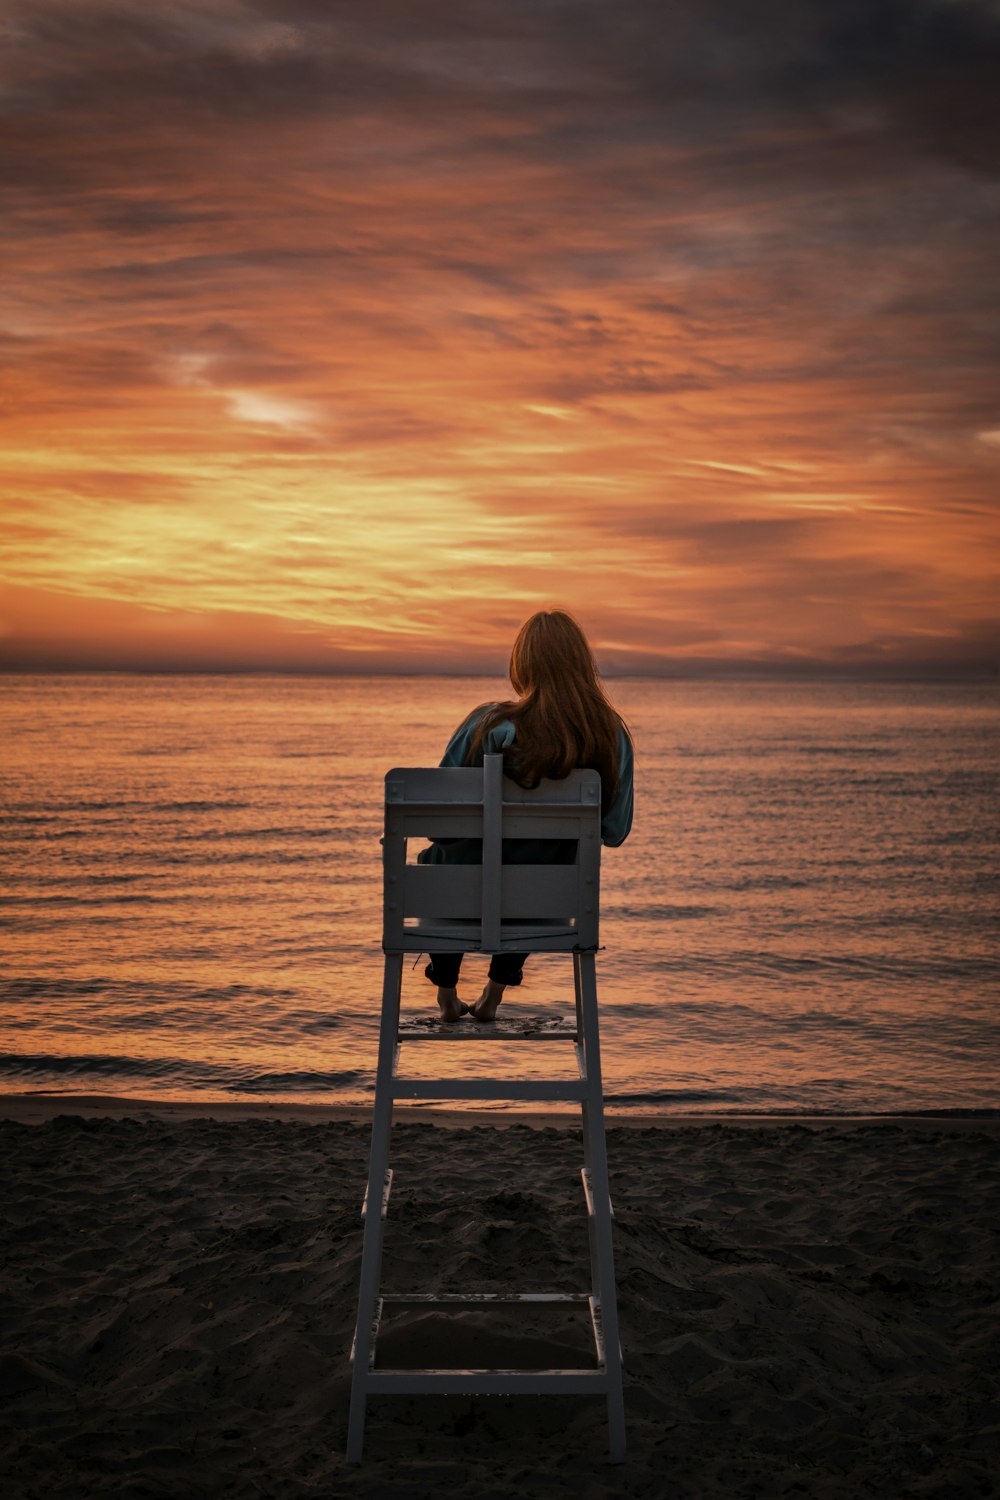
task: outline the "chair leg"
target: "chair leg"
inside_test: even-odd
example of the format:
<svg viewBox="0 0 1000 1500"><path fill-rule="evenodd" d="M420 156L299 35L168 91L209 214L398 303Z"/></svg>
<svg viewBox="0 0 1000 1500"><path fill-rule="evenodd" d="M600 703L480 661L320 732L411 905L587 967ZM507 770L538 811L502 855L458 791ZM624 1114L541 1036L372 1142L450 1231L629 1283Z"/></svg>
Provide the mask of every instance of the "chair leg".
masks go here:
<svg viewBox="0 0 1000 1500"><path fill-rule="evenodd" d="M609 1386L608 1399L609 1448L612 1464L624 1461L626 1444L620 1339L614 1266L610 1190L607 1163L597 1005L595 958L593 952L575 955L575 969L578 979L587 1086L584 1107L585 1161L589 1172L593 1203L592 1238L595 1291L599 1297Z"/></svg>
<svg viewBox="0 0 1000 1500"><path fill-rule="evenodd" d="M585 1073L589 1081L591 1074L591 1064L587 1055L587 1041L583 1020L583 997L581 960L583 955L573 953L573 966L576 1009L577 1032L583 1055ZM588 1096L585 1092L581 1105L584 1167L588 1177L592 1181L591 1131L590 1127L591 1113ZM595 1229L595 1218L588 1214L588 1234L591 1275L591 1290L595 1298L600 1298L598 1250ZM598 1077L600 1072L598 1059Z"/></svg>
<svg viewBox="0 0 1000 1500"><path fill-rule="evenodd" d="M393 1103L392 1074L398 1032L403 960L402 954L386 954L366 1209L364 1223L358 1311L355 1337L346 1461L350 1464L360 1463L363 1447L369 1353L379 1291L383 1233L382 1209L383 1189L388 1162Z"/></svg>

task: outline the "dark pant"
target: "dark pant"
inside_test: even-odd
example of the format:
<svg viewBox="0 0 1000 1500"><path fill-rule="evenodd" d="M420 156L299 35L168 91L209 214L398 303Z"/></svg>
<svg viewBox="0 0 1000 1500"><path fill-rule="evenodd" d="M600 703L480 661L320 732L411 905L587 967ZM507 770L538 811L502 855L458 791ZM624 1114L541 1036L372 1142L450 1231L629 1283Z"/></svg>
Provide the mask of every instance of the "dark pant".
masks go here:
<svg viewBox="0 0 1000 1500"><path fill-rule="evenodd" d="M529 954L514 952L506 952L492 955L489 970L489 978L499 984L507 986L521 985L523 965ZM456 987L463 957L462 953L436 953L425 969L425 976L438 987L451 988Z"/></svg>

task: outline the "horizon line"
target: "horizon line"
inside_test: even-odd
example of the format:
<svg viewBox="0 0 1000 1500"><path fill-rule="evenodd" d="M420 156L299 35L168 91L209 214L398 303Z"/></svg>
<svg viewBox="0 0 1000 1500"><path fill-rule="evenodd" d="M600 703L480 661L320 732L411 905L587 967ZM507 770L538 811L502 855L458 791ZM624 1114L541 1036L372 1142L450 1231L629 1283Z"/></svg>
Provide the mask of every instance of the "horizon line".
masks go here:
<svg viewBox="0 0 1000 1500"><path fill-rule="evenodd" d="M827 663L811 663L800 667L774 664L686 671L599 670L600 677L606 680L687 681L814 680L915 683L1000 683L1000 666L973 665L934 669L896 666L881 669L855 664L843 667ZM0 665L0 677L76 677L99 676L184 677L389 678L436 678L461 679L507 678L507 670L438 669L428 668L360 670L356 668L241 666L32 666Z"/></svg>

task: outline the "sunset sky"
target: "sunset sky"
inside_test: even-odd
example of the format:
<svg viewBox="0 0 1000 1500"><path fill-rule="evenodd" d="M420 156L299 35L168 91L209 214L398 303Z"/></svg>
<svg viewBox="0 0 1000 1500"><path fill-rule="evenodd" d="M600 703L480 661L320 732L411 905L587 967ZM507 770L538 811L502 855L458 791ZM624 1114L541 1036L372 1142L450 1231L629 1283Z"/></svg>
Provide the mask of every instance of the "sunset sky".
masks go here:
<svg viewBox="0 0 1000 1500"><path fill-rule="evenodd" d="M535 608L561 604L579 615L609 672L812 670L955 675L996 670L1000 473L1000 10L965 0L680 0L257 0L37 0L4 5L0 96L1 666L493 671L503 666L515 626Z"/></svg>

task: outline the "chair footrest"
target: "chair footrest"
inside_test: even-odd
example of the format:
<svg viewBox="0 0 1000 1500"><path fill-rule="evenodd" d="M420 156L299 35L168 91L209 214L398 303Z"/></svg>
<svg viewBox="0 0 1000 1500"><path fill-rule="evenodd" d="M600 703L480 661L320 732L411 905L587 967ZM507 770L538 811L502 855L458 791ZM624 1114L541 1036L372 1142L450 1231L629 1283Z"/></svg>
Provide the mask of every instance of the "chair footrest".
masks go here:
<svg viewBox="0 0 1000 1500"><path fill-rule="evenodd" d="M365 1379L366 1387L399 1393L506 1394L515 1392L572 1394L608 1389L600 1382L606 1378L606 1351L600 1302L594 1293L534 1292L524 1293L386 1293L379 1297L370 1331ZM380 1370L375 1367L376 1345L385 1308L419 1309L444 1306L454 1309L499 1306L577 1305L588 1309L594 1341L596 1367L540 1370L508 1369L440 1369ZM352 1364L356 1356L356 1336L350 1355Z"/></svg>
<svg viewBox="0 0 1000 1500"><path fill-rule="evenodd" d="M399 1024L397 1036L399 1042L445 1041L454 1042L515 1041L578 1041L576 1018L570 1014L556 1016L544 1016L517 1018L501 1017L490 1023L463 1022L447 1024L434 1015L408 1018Z"/></svg>
<svg viewBox="0 0 1000 1500"><path fill-rule="evenodd" d="M591 1300L591 1293L541 1292L515 1293L385 1293L380 1294L383 1306L400 1307L424 1307L430 1305L445 1305L453 1307L479 1307L485 1305L507 1305L530 1304L536 1305L567 1304L588 1304Z"/></svg>
<svg viewBox="0 0 1000 1500"><path fill-rule="evenodd" d="M383 1370L373 1369L364 1373L364 1384L368 1393L473 1395L552 1394L572 1395L607 1394L610 1388L608 1372L604 1369L504 1370Z"/></svg>

